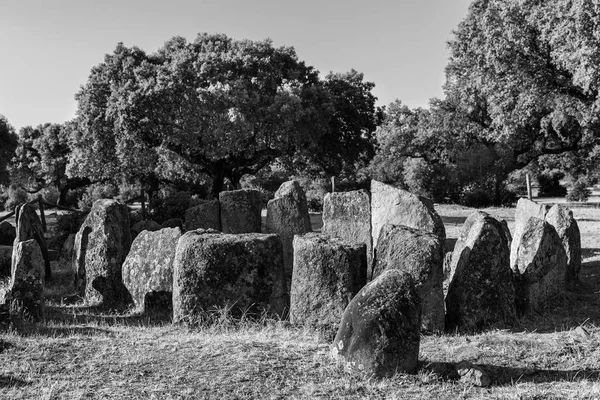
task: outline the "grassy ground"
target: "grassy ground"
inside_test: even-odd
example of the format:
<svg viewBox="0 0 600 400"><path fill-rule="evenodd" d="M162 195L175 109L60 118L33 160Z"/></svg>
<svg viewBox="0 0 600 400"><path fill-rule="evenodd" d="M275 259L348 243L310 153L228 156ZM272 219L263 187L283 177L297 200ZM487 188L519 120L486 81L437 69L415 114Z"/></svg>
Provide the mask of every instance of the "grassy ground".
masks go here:
<svg viewBox="0 0 600 400"><path fill-rule="evenodd" d="M476 335L459 335L423 336L421 341L420 370L416 375L400 374L393 378L379 381L345 373L329 356L329 344L315 332L291 326L285 322L264 319L235 321L224 312L213 316L213 325L190 329L171 325L168 315L155 314L142 316L126 313L111 313L77 304L68 306L63 299L72 292L70 271L66 263L55 263L55 277L48 289L47 321L41 324L26 323L0 335L0 399L159 399L314 398L465 399L494 398L499 399L600 398L600 209L574 209L582 234L583 259L581 288L556 299L545 312L521 322L520 327L510 330L494 330ZM484 368L492 377L492 387L481 388L459 382L453 364L468 360ZM450 238L456 238L464 219L473 210L457 206L439 206L438 211L443 217ZM488 209L490 213L513 224L514 209Z"/></svg>

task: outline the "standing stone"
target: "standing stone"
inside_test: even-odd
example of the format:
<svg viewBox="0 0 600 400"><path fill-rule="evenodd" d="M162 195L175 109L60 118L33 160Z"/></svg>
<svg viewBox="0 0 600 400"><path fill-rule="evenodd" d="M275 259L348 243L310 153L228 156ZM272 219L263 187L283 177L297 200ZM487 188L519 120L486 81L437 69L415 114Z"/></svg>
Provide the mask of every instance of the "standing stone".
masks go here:
<svg viewBox="0 0 600 400"><path fill-rule="evenodd" d="M465 222L453 252L450 268L449 282L446 297L446 329L450 331L458 330L464 332L478 331L493 325L511 325L516 321L515 298L515 290L513 284L513 275L509 265L509 251L507 239L503 224L484 212L476 211L469 215Z"/></svg>
<svg viewBox="0 0 600 400"><path fill-rule="evenodd" d="M371 221L371 201L368 193L362 189L358 191L327 193L324 198L322 215L323 221L322 232L328 235L338 237L354 243L364 243L366 246L367 258L367 279L370 280L372 276L373 253L372 248Z"/></svg>
<svg viewBox="0 0 600 400"><path fill-rule="evenodd" d="M185 220L185 230L188 231L199 229L213 229L219 231L221 230L220 221L220 207L219 202L216 198L212 200L206 200L202 201L197 205L186 210L184 218Z"/></svg>
<svg viewBox="0 0 600 400"><path fill-rule="evenodd" d="M12 259L13 247L11 246L0 245L0 279L10 277L11 275L11 269Z"/></svg>
<svg viewBox="0 0 600 400"><path fill-rule="evenodd" d="M422 324L421 329L426 332L440 332L444 330L445 317L443 283L443 245L440 237L432 233L403 226L385 224L381 231L376 250L376 258L373 270L373 279L389 269L396 269L408 273L413 279L421 299L421 318Z"/></svg>
<svg viewBox="0 0 600 400"><path fill-rule="evenodd" d="M101 199L95 202L90 212L76 236L73 260L73 267L75 275L75 289L90 303L102 303L106 305L117 305L131 300L122 280L122 265L129 251L131 244L131 235L129 227L129 211L127 206L115 200Z"/></svg>
<svg viewBox="0 0 600 400"><path fill-rule="evenodd" d="M240 190L226 191L219 193L220 213L222 232L231 234L261 232L261 214L262 204L261 195L258 190L248 189L242 189Z"/></svg>
<svg viewBox="0 0 600 400"><path fill-rule="evenodd" d="M393 269L385 271L378 277L364 287L353 299L344 312L340 326L332 346L332 355L344 364L347 369L364 373L369 376L380 377L390 377L399 372L415 373L417 368L420 339L421 313L420 299L412 279L409 274Z"/></svg>
<svg viewBox="0 0 600 400"><path fill-rule="evenodd" d="M156 231L161 229L161 225L156 222L152 220L142 220L133 225L131 229L131 237L133 241L141 232L145 230L148 231Z"/></svg>
<svg viewBox="0 0 600 400"><path fill-rule="evenodd" d="M277 191L273 199L269 201L267 205L266 226L267 233L274 233L278 235L283 245L283 256L286 280L290 286L291 282L293 265L293 256L294 252L293 245L294 235L301 235L312 231L306 198L304 191L297 181L289 181L283 183Z"/></svg>
<svg viewBox="0 0 600 400"><path fill-rule="evenodd" d="M174 259L173 296L173 318L175 322L194 324L208 312L232 306L232 312L237 314L248 311L254 313L265 311L280 315L285 312L286 288L283 267L282 245L276 234L222 234L213 230L197 230L188 232L179 239Z"/></svg>
<svg viewBox="0 0 600 400"><path fill-rule="evenodd" d="M290 313L290 322L294 324L310 326L332 336L337 328L341 317L345 309L352 299L366 283L366 252L365 245L351 242L317 233L309 233L302 236L296 235L293 242L294 257L294 264L291 290Z"/></svg>
<svg viewBox="0 0 600 400"><path fill-rule="evenodd" d="M39 245L36 240L31 239L26 241L17 242L13 253L12 262L12 272L10 286L5 296L5 303L10 305L10 312L12 317L27 319L31 318L37 321L43 319L44 313L44 259Z"/></svg>
<svg viewBox="0 0 600 400"><path fill-rule="evenodd" d="M0 224L0 246L12 246L14 241L16 237L16 229L12 224L7 221L2 221Z"/></svg>
<svg viewBox="0 0 600 400"><path fill-rule="evenodd" d="M158 231L142 231L133 242L130 250L123 264L123 281L131 296L138 311L144 311L145 307L146 296L153 293L166 292L172 295L173 287L173 262L178 241L182 234L180 228L165 228Z"/></svg>
<svg viewBox="0 0 600 400"><path fill-rule="evenodd" d="M39 217L36 212L35 208L31 205L26 203L18 207L16 211L16 219L17 223L16 232L16 237L14 243L15 248L12 250L14 251L17 243L33 239L37 242L40 247L44 262L45 279L50 279L51 277L50 259L42 225Z"/></svg>
<svg viewBox="0 0 600 400"><path fill-rule="evenodd" d="M572 211L563 206L557 205L553 205L546 215L546 221L555 228L565 250L567 258L567 284L571 285L577 282L581 266L581 241L580 232L576 220L574 219Z"/></svg>
<svg viewBox="0 0 600 400"><path fill-rule="evenodd" d="M567 272L567 256L560 238L554 227L547 222L531 216L524 227L513 270L517 276L517 305L519 312L524 313L541 309L549 300L563 292L566 288Z"/></svg>
<svg viewBox="0 0 600 400"><path fill-rule="evenodd" d="M517 251L520 245L523 232L529 218L534 217L544 220L548 211L551 207L546 204L539 204L533 201L523 198L518 200L515 212L515 217L514 232L510 249L510 264L513 269L516 261Z"/></svg>
<svg viewBox="0 0 600 400"><path fill-rule="evenodd" d="M435 210L432 201L424 197L418 196L404 190L373 180L371 181L371 207L373 248L376 248L381 229L386 224L401 225L434 233L439 236L441 240L445 240L445 229L441 218Z"/></svg>

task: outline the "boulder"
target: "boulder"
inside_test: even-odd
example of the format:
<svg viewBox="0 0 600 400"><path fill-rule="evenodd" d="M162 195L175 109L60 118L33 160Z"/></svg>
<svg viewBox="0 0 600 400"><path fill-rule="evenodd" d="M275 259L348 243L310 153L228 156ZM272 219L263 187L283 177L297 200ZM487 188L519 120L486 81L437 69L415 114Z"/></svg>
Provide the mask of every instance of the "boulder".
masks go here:
<svg viewBox="0 0 600 400"><path fill-rule="evenodd" d="M213 229L219 231L221 230L220 223L220 207L219 202L216 198L212 200L203 200L197 205L186 210L184 218L185 220L185 230L188 231L199 229Z"/></svg>
<svg viewBox="0 0 600 400"><path fill-rule="evenodd" d="M133 241L141 232L145 230L148 231L156 231L161 229L161 225L154 221L150 220L143 220L138 222L131 227L131 237Z"/></svg>
<svg viewBox="0 0 600 400"><path fill-rule="evenodd" d="M562 241L554 227L542 219L531 217L524 226L513 269L516 275L517 307L519 312L523 314L541 309L551 299L559 295L566 289L567 277L567 256Z"/></svg>
<svg viewBox="0 0 600 400"><path fill-rule="evenodd" d="M464 332L479 331L490 326L503 326L510 325L516 322L515 298L515 290L513 284L513 276L509 263L509 247L503 224L484 212L476 211L469 215L462 229L451 258L446 298L446 329L450 331L458 330Z"/></svg>
<svg viewBox="0 0 600 400"><path fill-rule="evenodd" d="M10 305L10 310L11 318L31 319L38 321L44 318L44 259L38 242L33 239L25 241L17 242L12 257L12 271L10 285L5 295L5 303Z"/></svg>
<svg viewBox="0 0 600 400"><path fill-rule="evenodd" d="M443 332L445 316L443 285L443 243L439 236L432 233L403 226L386 224L382 228L375 253L376 257L373 269L373 279L389 269L396 269L410 274L414 281L421 300L421 318L422 324L421 329L426 332Z"/></svg>
<svg viewBox="0 0 600 400"><path fill-rule="evenodd" d="M352 299L366 283L366 252L365 245L351 242L317 233L309 233L295 236L293 243L293 262L294 262L290 304L290 322L294 324L309 326L317 329L333 337L345 309Z"/></svg>
<svg viewBox="0 0 600 400"><path fill-rule="evenodd" d="M322 232L330 236L334 236L355 243L364 243L366 246L367 258L367 279L370 280L372 276L372 267L373 257L371 227L371 201L368 193L363 190L357 191L327 193L324 198L322 215L323 223Z"/></svg>
<svg viewBox="0 0 600 400"><path fill-rule="evenodd" d="M297 181L289 181L283 183L276 192L273 199L269 200L267 205L266 224L266 232L277 234L282 242L284 267L286 275L286 281L291 284L293 265L293 256L294 252L293 245L294 235L301 235L312 231L306 198L304 191Z"/></svg>
<svg viewBox="0 0 600 400"><path fill-rule="evenodd" d="M131 237L129 219L129 211L126 205L115 200L101 199L95 202L90 212L76 236L75 240L73 260L73 266L75 277L74 287L88 303L100 303L111 306L128 303L131 299L122 281L122 265L129 251L131 244Z"/></svg>
<svg viewBox="0 0 600 400"><path fill-rule="evenodd" d="M400 225L422 230L433 233L439 236L442 241L445 240L445 229L441 218L435 210L432 201L424 197L418 196L404 190L373 180L371 182L371 212L372 230L373 248L376 248L381 229L385 224Z"/></svg>
<svg viewBox="0 0 600 400"><path fill-rule="evenodd" d="M156 231L143 231L134 239L129 252L123 264L122 271L123 281L133 300L136 310L144 312L146 296L154 293L165 292L172 294L173 288L173 262L178 241L182 234L180 228L166 228Z"/></svg>
<svg viewBox="0 0 600 400"><path fill-rule="evenodd" d="M261 232L261 214L262 204L261 195L258 190L248 189L242 189L240 190L226 191L219 193L221 228L223 233L233 234Z"/></svg>
<svg viewBox="0 0 600 400"><path fill-rule="evenodd" d="M11 268L13 248L14 247L10 246L0 245L0 279L6 278L11 276Z"/></svg>
<svg viewBox="0 0 600 400"><path fill-rule="evenodd" d="M518 200L515 212L515 219L514 230L510 250L510 264L513 269L516 261L517 253L525 226L530 217L535 217L544 220L546 215L550 208L550 206L546 204L539 204L533 201L523 198Z"/></svg>
<svg viewBox="0 0 600 400"><path fill-rule="evenodd" d="M415 373L417 369L420 340L421 312L420 299L410 274L390 268L365 286L352 300L343 314L341 323L331 349L332 355L345 365L346 369L377 377L390 377L399 372Z"/></svg>
<svg viewBox="0 0 600 400"><path fill-rule="evenodd" d="M567 272L566 277L567 281L567 285L572 285L578 281L578 276L580 271L582 255L581 252L581 240L579 228L576 220L574 219L572 211L563 206L557 204L551 207L546 216L546 221L555 228L565 250L567 258Z"/></svg>
<svg viewBox="0 0 600 400"><path fill-rule="evenodd" d="M286 287L283 266L282 244L276 234L223 234L213 230L197 230L188 232L179 239L174 259L173 296L173 321L193 324L209 312L230 307L232 312L239 315L243 312L258 313L265 311L282 316L286 310Z"/></svg>
<svg viewBox="0 0 600 400"><path fill-rule="evenodd" d="M32 205L26 203L16 208L16 219L17 223L16 230L16 235L14 243L15 249L18 242L26 241L32 239L36 240L40 248L44 262L45 279L50 279L51 277L50 259L41 221L35 209Z"/></svg>
<svg viewBox="0 0 600 400"><path fill-rule="evenodd" d="M16 228L12 224L7 221L2 221L0 224L0 246L12 246L14 241L16 237Z"/></svg>

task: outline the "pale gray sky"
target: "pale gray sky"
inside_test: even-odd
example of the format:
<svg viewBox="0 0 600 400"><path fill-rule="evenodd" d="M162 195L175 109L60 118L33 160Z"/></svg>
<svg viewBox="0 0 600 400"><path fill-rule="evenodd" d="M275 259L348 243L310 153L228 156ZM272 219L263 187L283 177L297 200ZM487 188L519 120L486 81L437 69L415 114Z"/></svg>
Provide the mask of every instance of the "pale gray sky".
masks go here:
<svg viewBox="0 0 600 400"><path fill-rule="evenodd" d="M270 37L276 46L294 46L300 59L323 73L348 71L352 68L364 73L366 79L377 84L374 92L383 106L398 98L411 107L426 107L430 98L441 96L448 53L446 42L451 36L451 32L466 15L470 0L173 0L165 1L127 0L0 0L0 111L15 128L47 122L63 122L74 117L76 105L74 95L86 80L92 67L102 62L105 54L112 52L118 42L153 52L170 38L177 35L192 41L198 32L223 33L233 38L259 40Z"/></svg>

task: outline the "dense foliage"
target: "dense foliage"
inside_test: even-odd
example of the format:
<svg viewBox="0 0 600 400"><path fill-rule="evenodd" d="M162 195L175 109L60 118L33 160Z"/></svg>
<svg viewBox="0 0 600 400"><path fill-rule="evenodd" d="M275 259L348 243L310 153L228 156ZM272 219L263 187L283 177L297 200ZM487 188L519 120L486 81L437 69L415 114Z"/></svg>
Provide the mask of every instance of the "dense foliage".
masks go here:
<svg viewBox="0 0 600 400"><path fill-rule="evenodd" d="M7 166L13 156L17 143L17 137L13 128L5 117L0 114L0 184L6 184L9 180L9 176Z"/></svg>

